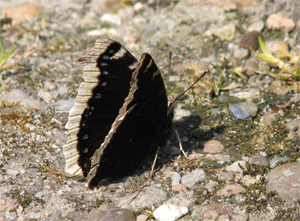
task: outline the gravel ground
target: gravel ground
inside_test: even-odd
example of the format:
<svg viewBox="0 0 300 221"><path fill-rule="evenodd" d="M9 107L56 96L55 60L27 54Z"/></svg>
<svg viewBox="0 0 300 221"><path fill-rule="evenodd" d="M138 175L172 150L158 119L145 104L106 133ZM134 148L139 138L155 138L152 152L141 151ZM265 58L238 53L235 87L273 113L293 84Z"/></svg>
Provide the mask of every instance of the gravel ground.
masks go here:
<svg viewBox="0 0 300 221"><path fill-rule="evenodd" d="M14 53L2 64L0 59L0 220L98 220L94 217L109 217L113 220L161 220L300 220L300 183L298 179L300 168L300 108L299 78L294 66L287 67L279 63L262 62L250 49L262 54L257 38L261 35L268 49L276 56L281 52L296 57L300 54L300 39L298 35L300 28L300 1L258 0L237 1L233 0L214 0L208 1L196 0L137 2L132 0L56 1L42 1L0 0L0 33L5 46L5 55L13 45ZM119 41L137 58L144 52L151 54L159 67L164 78L167 79L169 50L173 52L171 72L169 78L169 96L171 100L190 86L205 69L210 71L204 79L190 90L177 102L174 127L178 130L186 157L180 149L174 132L159 155L153 180L149 176L154 156L150 156L138 169L128 176L115 182L104 181L94 190L87 189L85 178L71 177L64 173L65 164L62 148L67 139L66 125L69 110L72 106L81 80L82 69L76 60L86 54L99 38L109 38ZM300 63L285 56L280 60ZM123 219L116 218L117 211L121 211Z"/></svg>

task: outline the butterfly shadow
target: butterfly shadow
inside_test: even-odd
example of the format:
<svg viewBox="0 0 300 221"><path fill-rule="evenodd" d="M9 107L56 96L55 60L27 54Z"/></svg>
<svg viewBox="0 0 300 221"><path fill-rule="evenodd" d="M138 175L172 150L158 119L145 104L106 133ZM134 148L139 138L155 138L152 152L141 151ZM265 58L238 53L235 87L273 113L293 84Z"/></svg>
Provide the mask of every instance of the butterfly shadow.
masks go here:
<svg viewBox="0 0 300 221"><path fill-rule="evenodd" d="M183 117L179 119L174 123L174 127L178 132L184 151L190 152L197 150L203 150L205 142L213 139L216 135L224 133L226 126L218 126L211 128L207 130L200 129L202 122L202 118L198 115L190 115L192 116ZM176 134L172 133L169 139L167 144L162 151L165 152L165 155L178 156L179 154L183 155L179 149L178 139L176 138ZM171 151L175 149L175 151Z"/></svg>
<svg viewBox="0 0 300 221"><path fill-rule="evenodd" d="M224 132L225 126L220 126L214 127L206 131L199 129L201 125L202 121L201 117L198 115L193 115L189 116L183 117L174 122L174 130L176 129L178 131L184 151L191 153L193 149L194 150L203 150L205 141L213 139L215 136L215 134L219 134ZM155 171L158 171L165 165L171 164L175 158L182 154L179 148L178 140L177 140L175 132L172 132L168 140L164 146L160 148L158 158L155 167ZM100 182L97 186L107 186L111 184L116 183L128 181L140 180L140 179L144 180L149 176L155 155L155 151L147 157L140 165L127 176L121 178L116 180L111 180L105 179Z"/></svg>

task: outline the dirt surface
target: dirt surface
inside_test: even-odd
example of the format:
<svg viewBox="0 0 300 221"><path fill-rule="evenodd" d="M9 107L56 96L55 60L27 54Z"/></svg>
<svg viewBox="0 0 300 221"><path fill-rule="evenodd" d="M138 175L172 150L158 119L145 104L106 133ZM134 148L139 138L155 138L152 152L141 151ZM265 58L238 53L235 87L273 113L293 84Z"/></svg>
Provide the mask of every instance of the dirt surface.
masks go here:
<svg viewBox="0 0 300 221"><path fill-rule="evenodd" d="M300 5L298 1L225 1L214 0L210 1L193 0L140 2L121 1L6 1L0 0L0 34L5 44L5 55L13 45L15 53L2 64L0 55L0 220L86 220L91 210L105 204L131 209L136 215L147 214L149 220L156 220L151 213L162 204L182 205L188 208L188 213L178 220L213 220L206 211L216 211L218 219L239 220L300 220L299 198L290 200L268 189L266 175L275 167L292 162L299 162L300 135L297 125L289 129L287 123L300 117L299 100L299 77L289 74L278 80L283 68L263 61L259 67L260 59L249 50L240 48L247 43L238 44L243 35L255 29L271 47L281 42L275 56L285 40L288 46L285 53L299 56ZM153 181L149 177L154 156L150 156L138 169L128 176L116 182L104 182L95 190L87 190L85 178L68 177L64 172L63 146L67 139L66 124L70 107L62 108L57 106L59 101L70 102L71 107L77 93L78 87L82 81L82 69L76 60L86 54L99 38L109 38L119 41L138 59L143 52L151 53L163 76L167 80L170 49L173 53L168 92L170 101L190 86L205 69L210 71L205 78L185 94L177 103L174 127L178 130L184 150L190 158L186 159L180 151L174 132L159 156ZM205 171L205 181L198 181L187 189L172 191L172 173L176 172L182 177L198 169ZM257 108L256 114L249 120L238 119L230 110L230 105L246 101L254 103ZM205 143L210 140L218 140L224 148L220 153L204 152ZM281 26L273 26L268 16L280 13L287 19ZM146 186L143 204L133 203L126 204L127 196L138 196ZM245 167L240 171L232 171L226 167L239 161L245 161ZM222 192L228 183L245 188L229 190L238 193L226 195ZM257 33L246 37L249 45L257 45ZM215 206L221 203L228 206L228 213L223 213ZM287 158L273 166L271 162L276 156ZM158 195L154 201L146 192ZM255 95L250 95L249 88L258 91ZM261 155L266 163L252 156ZM239 92L245 92L247 96L238 98ZM245 180L250 178L255 179L250 185ZM247 70L249 63L254 64Z"/></svg>

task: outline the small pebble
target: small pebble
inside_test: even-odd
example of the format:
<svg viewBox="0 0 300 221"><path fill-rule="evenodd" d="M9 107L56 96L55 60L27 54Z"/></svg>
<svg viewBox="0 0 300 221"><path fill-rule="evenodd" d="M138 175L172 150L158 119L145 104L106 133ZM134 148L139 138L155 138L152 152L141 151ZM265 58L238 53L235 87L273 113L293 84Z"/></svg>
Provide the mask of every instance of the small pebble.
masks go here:
<svg viewBox="0 0 300 221"><path fill-rule="evenodd" d="M220 179L225 181L227 183L233 180L234 176L234 173L232 172L223 171L225 172L221 172L219 175Z"/></svg>
<svg viewBox="0 0 300 221"><path fill-rule="evenodd" d="M247 221L249 217L248 213L244 212L243 213L235 214L232 215L232 220L235 221Z"/></svg>
<svg viewBox="0 0 300 221"><path fill-rule="evenodd" d="M258 39L261 35L262 36L260 32L256 31L252 31L243 35L239 42L239 46L246 49L253 50L255 51L258 47L259 46Z"/></svg>
<svg viewBox="0 0 300 221"><path fill-rule="evenodd" d="M6 172L7 175L10 176L14 176L14 177L18 175L19 173L19 171L14 169L7 169Z"/></svg>
<svg viewBox="0 0 300 221"><path fill-rule="evenodd" d="M253 164L261 166L265 166L269 165L269 162L268 161L264 156L260 155L253 155L255 156L251 156L249 159L249 163L252 164Z"/></svg>
<svg viewBox="0 0 300 221"><path fill-rule="evenodd" d="M300 130L300 119L297 119L289 121L286 125L286 127L289 131L291 130L296 131Z"/></svg>
<svg viewBox="0 0 300 221"><path fill-rule="evenodd" d="M288 44L284 41L268 41L266 42L265 43L266 47L270 53L275 54L273 55L278 56L279 52L280 51L282 50L281 54L282 53L289 53Z"/></svg>
<svg viewBox="0 0 300 221"><path fill-rule="evenodd" d="M51 105L55 106L56 110L59 111L70 111L73 106L74 108L75 102L72 98L72 100L59 100Z"/></svg>
<svg viewBox="0 0 300 221"><path fill-rule="evenodd" d="M173 192L180 191L186 191L187 190L187 186L181 183L173 186L172 185L172 190Z"/></svg>
<svg viewBox="0 0 300 221"><path fill-rule="evenodd" d="M177 206L173 205L169 205L165 204L167 205L162 205L156 209L153 213L154 218L160 221L174 221L181 217L182 216L188 213L188 208L186 207Z"/></svg>
<svg viewBox="0 0 300 221"><path fill-rule="evenodd" d="M229 25L225 25L219 28L213 28L206 31L202 34L206 37L212 37L210 36L214 35L218 37L222 40L232 41L234 39L235 33L235 25L233 24L227 24Z"/></svg>
<svg viewBox="0 0 300 221"><path fill-rule="evenodd" d="M67 87L65 86L67 85L64 85L60 87L57 89L57 91L59 95L63 95L67 93L68 91Z"/></svg>
<svg viewBox="0 0 300 221"><path fill-rule="evenodd" d="M243 169L246 169L246 161L237 161L232 164L226 167L226 171L233 172L243 172Z"/></svg>
<svg viewBox="0 0 300 221"><path fill-rule="evenodd" d="M206 211L203 215L203 220L207 221L211 221L216 220L219 216L219 215L216 211L212 210L208 210L210 211Z"/></svg>
<svg viewBox="0 0 300 221"><path fill-rule="evenodd" d="M258 109L257 105L252 102L240 102L242 103L230 104L229 105L229 110L233 113L236 118L244 120L252 120L252 118L256 116Z"/></svg>
<svg viewBox="0 0 300 221"><path fill-rule="evenodd" d="M202 182L206 180L206 176L204 171L201 169L197 169L195 170L190 173L186 175L181 178L181 182L187 186L188 188L192 188L197 182Z"/></svg>
<svg viewBox="0 0 300 221"><path fill-rule="evenodd" d="M279 12L280 13L273 14L268 17L266 21L266 27L269 29L278 29L283 31L288 32L292 31L295 27L295 22L292 20L286 17L283 13Z"/></svg>
<svg viewBox="0 0 300 221"><path fill-rule="evenodd" d="M173 172L172 182L172 186L175 186L179 184L181 177L177 172Z"/></svg>
<svg viewBox="0 0 300 221"><path fill-rule="evenodd" d="M222 143L216 140L209 140L211 141L207 141L204 145L203 153L204 152L206 152L214 154L214 153L218 153L222 152L222 151L224 148L225 147L221 144Z"/></svg>
<svg viewBox="0 0 300 221"><path fill-rule="evenodd" d="M244 175L246 176L242 177L241 181L246 185L249 186L255 183L256 183L256 179L252 177L249 175Z"/></svg>
<svg viewBox="0 0 300 221"><path fill-rule="evenodd" d="M134 214L131 210L119 208L114 206L106 205L102 205L98 208L96 208L91 211L88 216L88 221L110 220L127 221L135 221L136 219ZM101 216L101 220L100 218Z"/></svg>
<svg viewBox="0 0 300 221"><path fill-rule="evenodd" d="M107 14L103 14L100 19L102 21L100 22L111 24L120 25L121 23L120 17L118 15L114 14L110 14L106 13Z"/></svg>
<svg viewBox="0 0 300 221"><path fill-rule="evenodd" d="M139 215L138 214L136 221L147 221L149 217L149 215L143 214Z"/></svg>
<svg viewBox="0 0 300 221"><path fill-rule="evenodd" d="M280 119L280 114L276 113L273 113L269 112L264 114L262 119L261 120L261 121L267 123L265 124L270 125L275 121L276 121Z"/></svg>
<svg viewBox="0 0 300 221"><path fill-rule="evenodd" d="M281 80L276 80L272 82L269 88L270 91L278 95L284 96L285 95L289 92L289 89L286 87L281 84L283 84Z"/></svg>
<svg viewBox="0 0 300 221"><path fill-rule="evenodd" d="M258 70L259 66L259 64L260 60L257 58L249 58L251 59L247 59L245 63L243 69L244 67L244 71L247 76L252 76L256 74L257 73L256 70Z"/></svg>
<svg viewBox="0 0 300 221"><path fill-rule="evenodd" d="M4 95L3 95L2 99L3 101L12 102L20 102L20 104L26 107L33 108L37 108L41 109L43 107L41 103L37 100L28 96L26 93L19 89L14 89L12 90Z"/></svg>
<svg viewBox="0 0 300 221"><path fill-rule="evenodd" d="M247 29L248 32L255 31L262 32L262 29L263 31L265 25L264 22L265 21L259 20L258 21L251 24L249 26Z"/></svg>
<svg viewBox="0 0 300 221"><path fill-rule="evenodd" d="M161 188L155 187L146 187L141 190L141 191L138 196L134 193L120 198L117 204L118 207L130 209L134 211L141 210L139 209L146 208L151 208L155 205L159 204L165 200L166 200L167 196L167 192ZM130 203L129 207L128 205L129 201Z"/></svg>
<svg viewBox="0 0 300 221"><path fill-rule="evenodd" d="M231 96L237 97L237 98L241 99L245 99L257 97L260 95L260 90L257 88L250 88L246 89L242 91L238 91L232 94Z"/></svg>
<svg viewBox="0 0 300 221"><path fill-rule="evenodd" d="M222 195L228 197L232 196L231 195L246 191L246 189L238 185L232 184L227 184L225 187L217 191L217 196L221 196Z"/></svg>
<svg viewBox="0 0 300 221"><path fill-rule="evenodd" d="M276 156L270 161L270 166L271 168L275 168L278 162L285 162L289 160L289 158Z"/></svg>

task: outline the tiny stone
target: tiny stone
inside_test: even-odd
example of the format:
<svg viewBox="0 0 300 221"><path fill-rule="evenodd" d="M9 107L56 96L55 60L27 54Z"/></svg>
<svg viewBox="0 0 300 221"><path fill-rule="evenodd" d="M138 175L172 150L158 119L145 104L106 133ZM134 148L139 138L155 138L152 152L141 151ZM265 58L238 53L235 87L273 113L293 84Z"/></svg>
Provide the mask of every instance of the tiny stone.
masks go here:
<svg viewBox="0 0 300 221"><path fill-rule="evenodd" d="M221 172L219 175L220 179L224 180L226 183L232 180L233 180L234 176L234 173L233 172L229 172L223 171L225 172Z"/></svg>
<svg viewBox="0 0 300 221"><path fill-rule="evenodd" d="M245 58L249 56L249 50L242 48L237 45L234 45L232 49L233 49L233 57L236 58Z"/></svg>
<svg viewBox="0 0 300 221"><path fill-rule="evenodd" d="M68 91L67 87L66 86L66 85L59 87L57 91L58 93L58 94L62 95L67 93Z"/></svg>
<svg viewBox="0 0 300 221"><path fill-rule="evenodd" d="M232 184L227 184L225 187L217 191L217 196L219 196L223 195L227 197L232 196L230 195L235 194L246 191L246 189L240 186Z"/></svg>
<svg viewBox="0 0 300 221"><path fill-rule="evenodd" d="M172 191L175 191L173 192L178 191L186 191L187 189L186 185L185 185L181 183L173 186L172 187Z"/></svg>
<svg viewBox="0 0 300 221"><path fill-rule="evenodd" d="M269 29L279 29L283 31L288 32L292 31L295 27L295 22L292 20L286 17L284 14L280 12L280 13L273 14L268 17L266 21L266 27Z"/></svg>
<svg viewBox="0 0 300 221"><path fill-rule="evenodd" d="M232 220L237 221L247 221L249 217L248 213L244 212L245 213L233 214L232 216Z"/></svg>
<svg viewBox="0 0 300 221"><path fill-rule="evenodd" d="M216 160L217 160L218 163L222 164L226 162L231 162L230 157L230 155L220 154L207 154L206 158L207 157L210 157Z"/></svg>
<svg viewBox="0 0 300 221"><path fill-rule="evenodd" d="M133 7L134 11L139 12L145 9L144 3L143 5L141 2L136 2L138 3L135 3Z"/></svg>
<svg viewBox="0 0 300 221"><path fill-rule="evenodd" d="M252 76L256 74L256 70L258 70L259 66L259 59L255 58L251 58L247 60L246 61L244 67L244 71L247 76Z"/></svg>
<svg viewBox="0 0 300 221"><path fill-rule="evenodd" d="M204 32L203 35L206 37L211 37L211 35L214 35L218 37L222 40L232 41L234 39L235 33L235 25L233 24L227 24L229 25L225 25L219 28L216 28L210 29Z"/></svg>
<svg viewBox="0 0 300 221"><path fill-rule="evenodd" d="M216 220L217 219L219 215L216 211L210 210L206 212L203 214L203 216L204 220L208 220L206 221L211 220Z"/></svg>
<svg viewBox="0 0 300 221"><path fill-rule="evenodd" d="M14 176L14 177L18 175L19 173L19 171L14 169L7 169L6 172L6 174L10 176Z"/></svg>
<svg viewBox="0 0 300 221"><path fill-rule="evenodd" d="M0 174L0 183L2 183L5 179L3 175L4 174Z"/></svg>
<svg viewBox="0 0 300 221"><path fill-rule="evenodd" d="M44 100L45 101L47 102L45 103L50 103L54 98L52 95L52 91L51 93L46 91L40 90L38 94L38 96Z"/></svg>
<svg viewBox="0 0 300 221"><path fill-rule="evenodd" d="M259 46L258 39L260 35L261 37L261 33L257 31L252 31L243 35L239 42L239 46L242 48L248 49L251 50L251 49L255 51L258 47Z"/></svg>
<svg viewBox="0 0 300 221"><path fill-rule="evenodd" d="M289 160L289 158L276 156L270 161L270 167L273 168L275 167L278 162L285 162Z"/></svg>
<svg viewBox="0 0 300 221"><path fill-rule="evenodd" d="M201 169L197 169L195 170L190 173L186 175L181 178L181 182L187 186L188 188L192 188L197 182L202 182L206 180L206 176L204 171Z"/></svg>
<svg viewBox="0 0 300 221"><path fill-rule="evenodd" d="M256 116L258 109L257 105L251 102L240 102L242 103L230 104L229 105L229 110L233 113L236 118L246 120L252 120L252 118Z"/></svg>
<svg viewBox="0 0 300 221"><path fill-rule="evenodd" d="M206 31L207 27L204 23L203 25L195 25L191 26L190 31L191 34L202 34Z"/></svg>
<svg viewBox="0 0 300 221"><path fill-rule="evenodd" d="M286 42L282 41L268 41L265 43L267 50L268 48L268 51L276 56L278 56L280 50L282 50L282 53L289 53L288 44L287 46Z"/></svg>
<svg viewBox="0 0 300 221"><path fill-rule="evenodd" d="M135 216L133 212L127 209L124 209L113 206L106 205L102 205L98 208L96 208L91 211L88 216L88 221L108 220L128 221L134 221L136 220ZM101 218L101 219L98 218L102 217Z"/></svg>
<svg viewBox="0 0 300 221"><path fill-rule="evenodd" d="M118 206L122 208L133 209L131 210L136 211L142 208L150 208L153 206L162 202L166 199L167 195L167 194L162 188L152 187L146 187L141 190L141 191L137 197L135 193L134 193L130 195L127 195L121 198L118 202ZM131 202L129 206L128 205L129 202Z"/></svg>
<svg viewBox="0 0 300 221"><path fill-rule="evenodd" d="M172 186L178 185L180 181L181 177L177 172L173 172L172 182Z"/></svg>
<svg viewBox="0 0 300 221"><path fill-rule="evenodd" d="M229 97L223 96L222 95L218 97L218 100L223 103L227 102L228 98Z"/></svg>
<svg viewBox="0 0 300 221"><path fill-rule="evenodd" d="M261 166L265 166L269 165L269 162L268 161L264 156L260 155L253 155L255 156L251 156L249 159L249 163L252 164L253 164Z"/></svg>
<svg viewBox="0 0 300 221"><path fill-rule="evenodd" d="M14 89L12 90L4 95L3 95L2 99L3 101L12 102L20 102L20 104L26 107L33 108L37 108L41 109L42 108L42 104L37 100L33 98L29 97L29 95L28 95L21 90L19 89Z"/></svg>
<svg viewBox="0 0 300 221"><path fill-rule="evenodd" d="M218 217L217 221L230 221L229 216L227 215L222 215Z"/></svg>
<svg viewBox="0 0 300 221"><path fill-rule="evenodd" d="M278 120L280 117L281 116L277 113L273 113L269 112L265 114L264 113L262 120L264 122L268 125L272 124L272 122Z"/></svg>
<svg viewBox="0 0 300 221"><path fill-rule="evenodd" d="M230 96L232 96L236 97L240 99L245 99L257 97L260 95L260 90L257 88L249 88L242 91L236 92L235 93Z"/></svg>
<svg viewBox="0 0 300 221"><path fill-rule="evenodd" d="M211 192L212 192L214 187L218 185L218 182L217 181L209 180L205 185L205 189L206 189Z"/></svg>
<svg viewBox="0 0 300 221"><path fill-rule="evenodd" d="M300 130L300 119L295 119L297 120L293 120L289 121L286 125L286 127L290 132L291 130L296 131Z"/></svg>
<svg viewBox="0 0 300 221"><path fill-rule="evenodd" d="M220 112L218 108L211 108L210 110L211 114L216 114Z"/></svg>
<svg viewBox="0 0 300 221"><path fill-rule="evenodd" d="M272 82L269 88L270 91L278 95L284 96L285 95L289 92L289 89L287 87L283 86L282 85L282 81L278 80L276 80Z"/></svg>
<svg viewBox="0 0 300 221"><path fill-rule="evenodd" d="M256 183L256 179L250 176L251 175L246 175L242 178L242 182L246 185L249 186L255 183Z"/></svg>
<svg viewBox="0 0 300 221"><path fill-rule="evenodd" d="M16 220L17 216L16 212L6 212L6 214L5 214L7 219L10 220Z"/></svg>
<svg viewBox="0 0 300 221"><path fill-rule="evenodd" d="M243 170L244 169L246 169L246 161L237 161L232 164L226 167L227 172L228 171L235 172L243 172ZM244 168L242 170L241 166L242 167Z"/></svg>
<svg viewBox="0 0 300 221"><path fill-rule="evenodd" d="M234 210L232 206L230 204L226 203L213 203L215 204L211 204L205 207L205 211L214 211L218 213L220 215L231 215L233 214L233 210Z"/></svg>
<svg viewBox="0 0 300 221"><path fill-rule="evenodd" d="M110 14L106 13L102 15L100 19L101 21L101 22L105 23L110 24L120 25L121 23L120 17L119 16L115 14Z"/></svg>
<svg viewBox="0 0 300 221"><path fill-rule="evenodd" d="M149 215L143 214L139 215L138 214L136 221L147 221L149 217Z"/></svg>
<svg viewBox="0 0 300 221"><path fill-rule="evenodd" d="M51 105L55 106L56 110L61 111L67 111L72 110L70 109L74 106L75 102L72 98L72 100L59 100Z"/></svg>
<svg viewBox="0 0 300 221"><path fill-rule="evenodd" d="M298 136L296 132L291 130L292 131L289 131L287 138L289 140L296 140Z"/></svg>
<svg viewBox="0 0 300 221"><path fill-rule="evenodd" d="M51 91L55 89L56 88L56 84L52 82L48 81L47 80L44 84L44 89L46 90L50 90Z"/></svg>
<svg viewBox="0 0 300 221"><path fill-rule="evenodd" d="M224 148L225 147L221 144L222 143L216 140L209 140L211 141L207 141L204 145L204 149L203 150L204 152L213 153L218 153L222 152L222 151Z"/></svg>
<svg viewBox="0 0 300 221"><path fill-rule="evenodd" d="M261 32L264 28L265 25L263 21L261 20L258 21L253 23L249 25L249 27L247 29L248 32L255 31Z"/></svg>
<svg viewBox="0 0 300 221"><path fill-rule="evenodd" d="M186 207L171 205L162 205L156 209L153 213L154 218L160 221L174 221L181 217L182 216L188 213L188 208Z"/></svg>

